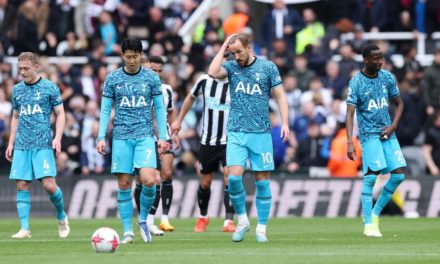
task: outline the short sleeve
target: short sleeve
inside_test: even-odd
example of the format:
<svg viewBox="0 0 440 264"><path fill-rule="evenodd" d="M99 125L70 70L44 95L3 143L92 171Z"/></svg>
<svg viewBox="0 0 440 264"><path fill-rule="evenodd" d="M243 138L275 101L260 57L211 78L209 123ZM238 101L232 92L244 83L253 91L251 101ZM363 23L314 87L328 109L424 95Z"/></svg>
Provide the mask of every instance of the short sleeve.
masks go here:
<svg viewBox="0 0 440 264"><path fill-rule="evenodd" d="M12 97L12 107L14 110L18 110L18 103L16 97L16 95L13 90Z"/></svg>
<svg viewBox="0 0 440 264"><path fill-rule="evenodd" d="M158 75L157 74L153 74L151 77L151 95L154 96L161 95L162 93L161 86L162 84L160 79Z"/></svg>
<svg viewBox="0 0 440 264"><path fill-rule="evenodd" d="M201 94L202 90L202 87L206 85L206 77L207 76L203 75L199 77L196 82L191 89L190 94L191 92L192 97L196 98L197 97Z"/></svg>
<svg viewBox="0 0 440 264"><path fill-rule="evenodd" d="M269 64L270 82L270 87L273 88L279 86L281 83L282 85L282 79L280 75L279 71L277 67L274 63L270 62Z"/></svg>
<svg viewBox="0 0 440 264"><path fill-rule="evenodd" d="M50 103L52 107L62 104L63 102L61 95L61 93L58 87L59 86L53 85L51 91L52 89L50 96Z"/></svg>
<svg viewBox="0 0 440 264"><path fill-rule="evenodd" d="M394 98L400 95L400 92L395 80L394 76L390 73L389 73L388 90L388 97L390 98Z"/></svg>
<svg viewBox="0 0 440 264"><path fill-rule="evenodd" d="M231 74L232 66L232 62L234 61L227 61L221 65L223 66L221 67L225 68L226 72L227 70L227 75L230 76Z"/></svg>
<svg viewBox="0 0 440 264"><path fill-rule="evenodd" d="M103 94L101 94L105 97L112 98L114 98L114 85L115 85L113 81L113 75L111 72L106 78L104 83Z"/></svg>
<svg viewBox="0 0 440 264"><path fill-rule="evenodd" d="M347 94L347 98L346 103L355 106L357 106L359 99L357 95L357 92L358 88L355 79L352 79L349 83L348 91Z"/></svg>

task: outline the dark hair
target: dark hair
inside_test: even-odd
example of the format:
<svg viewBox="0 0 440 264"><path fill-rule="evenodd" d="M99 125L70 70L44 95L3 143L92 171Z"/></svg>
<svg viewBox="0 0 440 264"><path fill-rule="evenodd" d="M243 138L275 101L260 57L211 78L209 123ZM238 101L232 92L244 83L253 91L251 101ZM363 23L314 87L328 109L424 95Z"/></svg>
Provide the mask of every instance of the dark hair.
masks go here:
<svg viewBox="0 0 440 264"><path fill-rule="evenodd" d="M380 50L380 48L375 44L368 44L364 46L362 50L362 56L365 58L370 56L372 52L373 51Z"/></svg>
<svg viewBox="0 0 440 264"><path fill-rule="evenodd" d="M237 40L240 41L244 48L247 48L249 45L249 40L247 36L243 34L239 34L234 36L230 39L230 40L228 44L230 45L231 44L235 43Z"/></svg>
<svg viewBox="0 0 440 264"><path fill-rule="evenodd" d="M149 56L148 59L150 63L155 63L163 65L164 63L164 61L161 56Z"/></svg>
<svg viewBox="0 0 440 264"><path fill-rule="evenodd" d="M142 43L140 40L134 39L124 39L121 44L122 53L124 53L128 50L131 50L136 52L141 53L143 52Z"/></svg>

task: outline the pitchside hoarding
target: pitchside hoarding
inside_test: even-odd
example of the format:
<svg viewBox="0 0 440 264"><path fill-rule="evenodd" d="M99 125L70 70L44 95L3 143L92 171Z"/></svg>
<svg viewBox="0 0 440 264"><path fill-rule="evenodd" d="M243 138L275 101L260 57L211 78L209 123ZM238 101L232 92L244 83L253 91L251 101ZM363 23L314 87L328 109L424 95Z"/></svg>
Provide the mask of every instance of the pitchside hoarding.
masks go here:
<svg viewBox="0 0 440 264"><path fill-rule="evenodd" d="M357 217L361 215L360 199L362 187L362 179L315 179L284 174L272 175L272 181L271 185L273 206L271 212L271 217L312 217L316 216L331 217ZM70 218L104 218L117 216L117 180L111 176L87 177L57 178L58 182L64 193L65 204ZM440 179L426 176L416 178L406 179L400 187L400 192L405 202L404 207L405 212L417 212L420 216L433 217L440 217ZM185 175L173 180L174 192L173 203L169 214L171 218L193 218L198 217L199 213L197 202L198 177ZM17 217L15 201L16 193L14 183L5 177L0 177L0 217ZM54 210L47 195L38 182L32 182L31 195L32 203L31 216L54 216ZM223 194L224 186L220 175L213 181L209 211L210 217L220 217L224 216L223 201ZM246 174L244 178L245 187L247 194L247 208L251 216L256 216L253 179L250 174ZM162 212L159 206L158 215Z"/></svg>

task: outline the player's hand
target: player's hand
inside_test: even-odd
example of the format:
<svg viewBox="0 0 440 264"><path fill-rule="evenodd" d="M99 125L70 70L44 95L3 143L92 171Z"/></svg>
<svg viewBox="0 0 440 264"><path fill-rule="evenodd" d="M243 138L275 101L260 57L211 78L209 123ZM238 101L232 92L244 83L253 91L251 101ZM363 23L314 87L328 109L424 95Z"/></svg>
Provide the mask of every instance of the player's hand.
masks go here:
<svg viewBox="0 0 440 264"><path fill-rule="evenodd" d="M100 140L97 145L97 152L100 154L104 155L106 154L105 151L106 144L105 140Z"/></svg>
<svg viewBox="0 0 440 264"><path fill-rule="evenodd" d="M61 140L57 138L54 138L52 142L52 148L54 149L56 154L60 153L61 149Z"/></svg>
<svg viewBox="0 0 440 264"><path fill-rule="evenodd" d="M162 156L162 155L170 149L170 143L166 142L168 141L158 140L158 152L161 158Z"/></svg>
<svg viewBox="0 0 440 264"><path fill-rule="evenodd" d="M356 152L353 142L348 142L347 145L347 156L350 160L354 161L356 158Z"/></svg>
<svg viewBox="0 0 440 264"><path fill-rule="evenodd" d="M281 128L280 137L281 138L283 139L283 142L287 142L289 140L290 134L290 130L288 126L283 124Z"/></svg>
<svg viewBox="0 0 440 264"><path fill-rule="evenodd" d="M391 125L392 126L387 126L380 128L382 131L380 138L382 140L387 140L391 134L395 131L395 127Z"/></svg>
<svg viewBox="0 0 440 264"><path fill-rule="evenodd" d="M173 146L174 144L175 149L179 149L180 147L180 139L176 133L175 132L172 136Z"/></svg>
<svg viewBox="0 0 440 264"><path fill-rule="evenodd" d="M6 148L5 156L8 161L12 162L13 150L14 146L13 148L13 145L8 145L7 150Z"/></svg>
<svg viewBox="0 0 440 264"><path fill-rule="evenodd" d="M173 134L177 134L181 129L181 122L180 122L176 120L177 121L172 122L171 127L172 132Z"/></svg>
<svg viewBox="0 0 440 264"><path fill-rule="evenodd" d="M226 39L223 44L224 48L227 48L229 46L229 42L231 38L239 34L232 34L230 35L226 38Z"/></svg>

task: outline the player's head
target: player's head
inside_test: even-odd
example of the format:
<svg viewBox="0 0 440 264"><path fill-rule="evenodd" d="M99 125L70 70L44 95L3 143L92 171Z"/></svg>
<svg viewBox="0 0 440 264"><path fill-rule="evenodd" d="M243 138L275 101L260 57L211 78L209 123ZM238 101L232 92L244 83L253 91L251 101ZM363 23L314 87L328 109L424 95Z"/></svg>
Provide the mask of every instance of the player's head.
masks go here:
<svg viewBox="0 0 440 264"><path fill-rule="evenodd" d="M38 70L39 66L38 61L38 57L34 53L28 52L22 52L18 57L18 65L19 71L22 76L24 81L27 83L35 83L39 78L39 74Z"/></svg>
<svg viewBox="0 0 440 264"><path fill-rule="evenodd" d="M121 56L124 62L125 66L125 70L126 70L131 73L134 73L138 71L141 64L142 56L143 58L143 53L142 44L140 40L134 39L124 39L121 44Z"/></svg>
<svg viewBox="0 0 440 264"><path fill-rule="evenodd" d="M382 65L384 61L383 54L379 47L377 45L373 44L369 44L365 45L362 51L362 54L367 71L372 72L378 72L382 67Z"/></svg>
<svg viewBox="0 0 440 264"><path fill-rule="evenodd" d="M162 58L163 57L157 56L150 56L149 59L150 65L150 69L157 73L160 76L163 69L164 62Z"/></svg>
<svg viewBox="0 0 440 264"><path fill-rule="evenodd" d="M229 49L231 53L234 57L238 64L242 67L243 67L249 64L250 58L250 53L251 49L249 41L246 35L242 34L239 34L232 37L229 42Z"/></svg>

